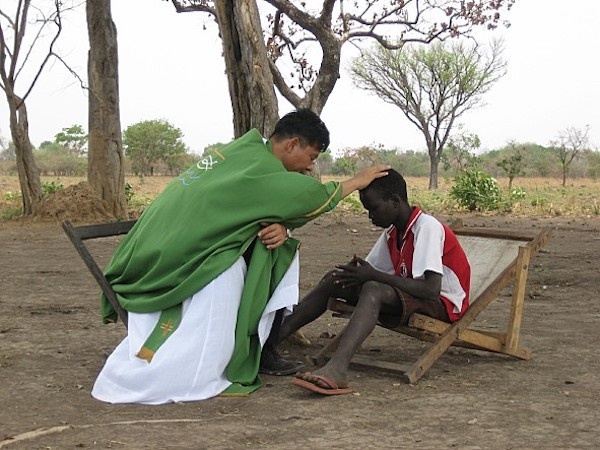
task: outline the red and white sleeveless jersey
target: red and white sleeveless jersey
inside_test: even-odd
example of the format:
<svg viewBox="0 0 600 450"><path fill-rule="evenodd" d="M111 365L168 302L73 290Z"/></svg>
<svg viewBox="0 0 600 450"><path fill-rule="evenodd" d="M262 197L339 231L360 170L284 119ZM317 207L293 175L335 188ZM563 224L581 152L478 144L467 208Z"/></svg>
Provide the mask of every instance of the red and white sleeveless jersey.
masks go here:
<svg viewBox="0 0 600 450"><path fill-rule="evenodd" d="M469 298L471 269L467 258L455 234L444 224L432 216L423 212L419 207L414 207L406 229L398 246L399 235L398 230L393 226L386 229L367 257L366 260L376 268L383 271L407 278L423 279L426 271L431 271L442 275L442 283L440 297L445 305L449 318L452 322L458 320L467 309L469 305Z"/></svg>

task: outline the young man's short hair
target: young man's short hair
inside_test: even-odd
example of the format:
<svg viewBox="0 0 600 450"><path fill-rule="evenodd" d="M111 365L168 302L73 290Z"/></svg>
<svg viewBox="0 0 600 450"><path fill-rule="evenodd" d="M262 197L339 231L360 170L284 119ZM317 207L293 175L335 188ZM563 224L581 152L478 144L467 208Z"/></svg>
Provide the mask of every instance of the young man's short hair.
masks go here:
<svg viewBox="0 0 600 450"><path fill-rule="evenodd" d="M400 173L393 169L388 169L388 175L374 180L365 188L360 193L367 192L367 191L376 193L385 200L388 200L396 196L400 197L404 202L408 203L406 181Z"/></svg>

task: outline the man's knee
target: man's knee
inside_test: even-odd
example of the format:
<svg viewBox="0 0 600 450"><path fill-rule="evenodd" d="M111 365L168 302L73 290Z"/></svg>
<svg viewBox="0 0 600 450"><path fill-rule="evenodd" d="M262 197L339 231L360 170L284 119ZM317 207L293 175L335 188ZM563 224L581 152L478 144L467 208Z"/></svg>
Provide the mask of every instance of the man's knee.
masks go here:
<svg viewBox="0 0 600 450"><path fill-rule="evenodd" d="M335 270L331 270L324 275L321 280L319 284L323 285L324 286L328 286L333 287L334 285L335 278L334 273L338 272L334 269Z"/></svg>
<svg viewBox="0 0 600 450"><path fill-rule="evenodd" d="M386 284L375 281L366 281L362 286L360 295L360 299L364 298L376 303L383 304L388 303L390 299L395 298L395 292L393 288Z"/></svg>

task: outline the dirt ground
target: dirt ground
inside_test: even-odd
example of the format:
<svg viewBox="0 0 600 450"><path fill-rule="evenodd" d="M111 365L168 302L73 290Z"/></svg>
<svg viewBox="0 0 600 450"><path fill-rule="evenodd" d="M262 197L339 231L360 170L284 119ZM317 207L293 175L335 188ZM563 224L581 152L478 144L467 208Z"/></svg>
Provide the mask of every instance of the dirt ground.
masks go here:
<svg viewBox="0 0 600 450"><path fill-rule="evenodd" d="M321 398L292 386L290 377L264 377L265 387L245 398L216 398L205 401L157 406L104 404L90 397L90 390L106 356L126 334L123 325L101 325L99 317L99 289L57 222L7 222L0 225L0 448L13 449L86 448L264 448L295 449L299 448L526 449L600 448L600 363L599 340L600 217L531 219L501 217L463 216L465 227L481 226L535 233L545 226L553 229L552 239L530 266L521 342L534 352L529 362L467 349L453 348L443 355L416 385L403 384L397 376L377 370L352 367L349 380L355 394ZM329 215L298 230L294 235L303 241L301 290L305 293L333 264L346 261L353 253L364 255L379 234L363 214L344 217ZM426 343L378 328L360 351L390 361L415 359ZM287 354L308 360L340 330L346 321L327 315L303 329L312 345L284 344ZM510 297L509 288L476 321L490 329L502 330ZM100 264L106 263L118 240L109 237L90 244Z"/></svg>

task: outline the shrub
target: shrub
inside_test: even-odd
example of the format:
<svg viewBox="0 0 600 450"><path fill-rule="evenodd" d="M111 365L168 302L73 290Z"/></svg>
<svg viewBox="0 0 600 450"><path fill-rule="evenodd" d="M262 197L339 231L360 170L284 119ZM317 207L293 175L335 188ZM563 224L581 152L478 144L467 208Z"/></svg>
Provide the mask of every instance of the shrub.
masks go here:
<svg viewBox="0 0 600 450"><path fill-rule="evenodd" d="M60 180L54 180L56 181L44 182L43 182L41 186L43 195L47 195L55 193L55 192L64 188L64 186Z"/></svg>
<svg viewBox="0 0 600 450"><path fill-rule="evenodd" d="M496 180L487 173L477 168L470 168L462 171L459 175L455 177L455 184L451 187L449 195L457 201L460 206L472 211L476 210L480 211L497 210L501 203L501 194L499 186Z"/></svg>

